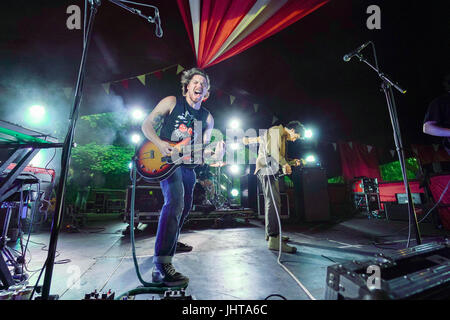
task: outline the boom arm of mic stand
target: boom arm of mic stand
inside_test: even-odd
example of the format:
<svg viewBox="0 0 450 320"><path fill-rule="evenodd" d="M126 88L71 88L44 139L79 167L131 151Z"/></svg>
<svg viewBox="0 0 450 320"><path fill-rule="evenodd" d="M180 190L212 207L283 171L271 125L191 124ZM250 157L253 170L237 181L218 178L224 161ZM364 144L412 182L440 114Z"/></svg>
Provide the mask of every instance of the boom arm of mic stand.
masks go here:
<svg viewBox="0 0 450 320"><path fill-rule="evenodd" d="M155 23L155 18L153 18L149 16L144 15L140 10L133 8L129 7L121 2L120 0L107 0L112 3L113 3L122 8L134 14L136 14L143 18L152 23ZM153 6L149 6L154 8L156 8Z"/></svg>
<svg viewBox="0 0 450 320"><path fill-rule="evenodd" d="M394 140L400 163L404 183L408 199L409 227L413 226L415 232L417 245L421 245L421 237L416 216L415 213L413 200L408 182L402 142L399 123L395 105L395 102L392 87L396 88L402 94L406 93L406 91L392 81L377 68L368 62L361 54L357 54L359 60L365 63L375 71L382 80L382 88L385 94L394 134ZM407 246L409 248L409 236Z"/></svg>
<svg viewBox="0 0 450 320"><path fill-rule="evenodd" d="M378 69L366 60L362 54L359 53L355 55L359 58L360 61L365 63L375 71L383 81L388 83L390 85L397 89L400 93L404 94L408 91L402 88L391 80L384 74L379 71L379 69Z"/></svg>

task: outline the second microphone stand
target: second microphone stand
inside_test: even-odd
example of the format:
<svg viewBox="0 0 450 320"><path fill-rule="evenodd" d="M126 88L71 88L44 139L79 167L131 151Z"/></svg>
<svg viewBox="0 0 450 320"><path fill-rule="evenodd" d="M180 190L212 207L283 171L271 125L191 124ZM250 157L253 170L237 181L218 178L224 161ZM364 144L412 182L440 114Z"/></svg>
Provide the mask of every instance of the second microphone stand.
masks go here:
<svg viewBox="0 0 450 320"><path fill-rule="evenodd" d="M393 130L394 140L401 168L403 180L408 200L409 228L407 247L409 247L411 232L411 227L413 227L417 245L421 245L421 237L414 206L412 196L407 177L404 152L399 124L394 96L392 88L393 87L404 95L406 91L392 81L384 74L379 70L375 49L373 42L369 42L372 44L376 66L374 66L364 58L360 52L356 54L360 61L365 63L378 74L379 78L382 80L381 87L384 92L386 99L389 113Z"/></svg>

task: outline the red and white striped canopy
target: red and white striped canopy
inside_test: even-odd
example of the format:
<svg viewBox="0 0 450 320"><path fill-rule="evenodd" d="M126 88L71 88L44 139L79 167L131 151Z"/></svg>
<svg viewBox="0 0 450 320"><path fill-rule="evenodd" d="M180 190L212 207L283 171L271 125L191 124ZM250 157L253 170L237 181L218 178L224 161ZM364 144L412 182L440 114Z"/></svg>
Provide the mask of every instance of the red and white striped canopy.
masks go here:
<svg viewBox="0 0 450 320"><path fill-rule="evenodd" d="M196 56L198 68L204 68L209 67L233 56L247 49L261 41L285 28L328 2L330 0L177 0L178 4L191 44Z"/></svg>

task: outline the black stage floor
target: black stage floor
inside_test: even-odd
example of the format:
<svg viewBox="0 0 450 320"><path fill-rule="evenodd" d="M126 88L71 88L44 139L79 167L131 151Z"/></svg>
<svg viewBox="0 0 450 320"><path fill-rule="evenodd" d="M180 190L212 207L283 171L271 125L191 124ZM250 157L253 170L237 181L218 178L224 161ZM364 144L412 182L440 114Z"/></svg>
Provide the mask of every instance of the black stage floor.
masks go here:
<svg viewBox="0 0 450 320"><path fill-rule="evenodd" d="M191 218L183 229L179 240L195 247L192 252L175 254L174 264L177 269L191 279L186 293L197 300L262 300L273 294L281 295L289 300L306 300L310 299L296 282L277 262L278 252L268 250L263 226L264 220L257 217L249 219L233 218L219 221L207 218L200 219ZM92 291L106 291L110 289L118 295L140 285L134 267L129 236L123 233L127 226L117 215L89 214L85 225L76 232L69 232L64 227L60 233L50 293L59 295L59 300L79 300ZM327 266L351 260L365 260L378 253L388 253L405 248L408 235L407 222L370 219L364 216L354 216L331 223L290 223L286 220L282 221L284 235L290 236L291 243L298 248L297 254L282 254L281 261L308 290L315 299L322 300L325 295ZM152 258L155 238L155 223L140 225L136 237L136 250L142 277L147 281L151 281ZM27 255L30 283L34 285L47 255L46 247L50 238L48 230L31 234ZM436 229L433 225L421 223L422 242L444 241L450 232ZM159 299L157 295L143 294L135 297L140 300ZM416 246L413 234L410 246Z"/></svg>

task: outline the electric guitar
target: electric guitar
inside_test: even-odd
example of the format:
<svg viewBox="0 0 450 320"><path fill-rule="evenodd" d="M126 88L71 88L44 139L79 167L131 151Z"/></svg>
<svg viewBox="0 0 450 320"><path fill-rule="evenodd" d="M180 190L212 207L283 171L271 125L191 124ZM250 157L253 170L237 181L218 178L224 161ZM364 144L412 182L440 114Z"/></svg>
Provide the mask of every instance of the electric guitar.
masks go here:
<svg viewBox="0 0 450 320"><path fill-rule="evenodd" d="M207 145L204 144L191 146L192 151L186 154L183 149L186 146L190 145L191 138L189 137L177 142L162 139L171 145L173 149L172 155L164 156L159 149L153 142L146 140L138 147L134 158L136 168L138 173L145 179L153 181L161 181L166 179L171 176L175 169L181 165L185 165L194 167L200 164L191 162L191 158L195 160L194 152L198 150L203 150Z"/></svg>

